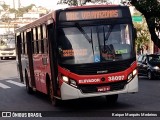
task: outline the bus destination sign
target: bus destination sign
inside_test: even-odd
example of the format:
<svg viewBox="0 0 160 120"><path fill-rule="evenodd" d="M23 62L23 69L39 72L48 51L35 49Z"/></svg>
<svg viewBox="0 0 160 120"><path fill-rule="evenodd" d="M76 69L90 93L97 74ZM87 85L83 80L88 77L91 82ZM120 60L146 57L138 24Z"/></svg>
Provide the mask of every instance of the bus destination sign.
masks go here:
<svg viewBox="0 0 160 120"><path fill-rule="evenodd" d="M122 14L120 10L93 10L91 11L74 11L62 12L60 15L60 20L63 21L68 21L81 20L85 20L100 19L115 18L123 17L122 16Z"/></svg>

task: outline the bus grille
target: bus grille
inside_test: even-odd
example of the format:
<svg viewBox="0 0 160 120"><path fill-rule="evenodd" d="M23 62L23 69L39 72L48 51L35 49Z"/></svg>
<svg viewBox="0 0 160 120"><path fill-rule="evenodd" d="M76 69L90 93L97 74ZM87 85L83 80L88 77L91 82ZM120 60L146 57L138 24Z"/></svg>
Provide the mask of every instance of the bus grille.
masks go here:
<svg viewBox="0 0 160 120"><path fill-rule="evenodd" d="M6 48L4 49L0 49L2 51L12 51L16 49L14 48Z"/></svg>
<svg viewBox="0 0 160 120"><path fill-rule="evenodd" d="M106 74L106 73L101 73L97 71L107 71L107 73L107 74L112 73L119 72L123 71L130 67L130 66L134 60L132 58L131 60L125 61L110 62L106 63L101 63L87 64L71 65L63 65L62 67L66 68L72 72L76 74L83 75L91 75L102 74Z"/></svg>
<svg viewBox="0 0 160 120"><path fill-rule="evenodd" d="M109 91L121 90L124 89L124 88L127 83L127 81L122 81L120 82L111 83L96 85L79 85L78 87L81 91L83 93L93 93L97 92L97 87L108 86L110 86L110 90Z"/></svg>

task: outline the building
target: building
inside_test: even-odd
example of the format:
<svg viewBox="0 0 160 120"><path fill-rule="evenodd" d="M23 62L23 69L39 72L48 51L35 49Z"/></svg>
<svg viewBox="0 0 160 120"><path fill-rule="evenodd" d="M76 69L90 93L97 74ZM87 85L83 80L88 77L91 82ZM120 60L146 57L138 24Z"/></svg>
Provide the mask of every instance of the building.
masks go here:
<svg viewBox="0 0 160 120"><path fill-rule="evenodd" d="M22 17L17 17L15 13L10 13L9 10L7 11L2 8L0 8L1 9L0 16L0 34L4 34L10 32L14 33L14 30L19 27L24 26L24 25L29 23L37 19L48 12L46 8L42 7L39 7L33 6L31 10L26 13L24 13ZM4 2L4 1L2 1L0 2L3 6ZM13 3L14 0L12 0ZM19 3L18 4L19 6Z"/></svg>

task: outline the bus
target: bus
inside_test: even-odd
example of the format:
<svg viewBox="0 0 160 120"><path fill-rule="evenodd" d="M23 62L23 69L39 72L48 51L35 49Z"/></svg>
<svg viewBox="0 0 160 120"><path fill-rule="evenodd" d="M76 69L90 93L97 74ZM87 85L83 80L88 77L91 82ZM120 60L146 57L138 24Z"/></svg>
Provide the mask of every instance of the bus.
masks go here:
<svg viewBox="0 0 160 120"><path fill-rule="evenodd" d="M136 31L133 26L132 20L129 8L127 6L109 5L93 5L89 6L70 7L63 9L57 9L31 23L15 30L18 66L21 82L25 82L28 93L31 93L35 91L41 92L49 96L52 102L56 105L60 104L61 101L66 100L100 96L105 96L107 101L111 103L117 103L118 95L124 93L134 93L138 92L137 61L136 63L135 43Z"/></svg>
<svg viewBox="0 0 160 120"><path fill-rule="evenodd" d="M15 60L16 56L15 43L15 41L14 34L2 34L4 35L0 35L0 59L2 60L8 58L14 58Z"/></svg>

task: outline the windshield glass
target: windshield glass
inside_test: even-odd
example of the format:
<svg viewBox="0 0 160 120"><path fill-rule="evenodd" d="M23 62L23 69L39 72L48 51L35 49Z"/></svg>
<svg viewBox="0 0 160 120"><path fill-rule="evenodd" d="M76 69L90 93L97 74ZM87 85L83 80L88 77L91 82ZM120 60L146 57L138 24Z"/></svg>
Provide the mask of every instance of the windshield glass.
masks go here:
<svg viewBox="0 0 160 120"><path fill-rule="evenodd" d="M15 39L8 39L3 41L3 45L0 46L0 50L6 50L15 49Z"/></svg>
<svg viewBox="0 0 160 120"><path fill-rule="evenodd" d="M89 26L85 26L75 25L75 27L61 28L59 28L58 35L59 37L58 42L59 58L61 63L68 64L74 64L89 63L102 62L113 61L117 61L131 58L133 56L132 47L133 45L131 37L131 26L128 24L118 24L114 25L109 25Z"/></svg>
<svg viewBox="0 0 160 120"><path fill-rule="evenodd" d="M150 63L160 63L160 55L152 55L147 57L149 58L148 59Z"/></svg>

